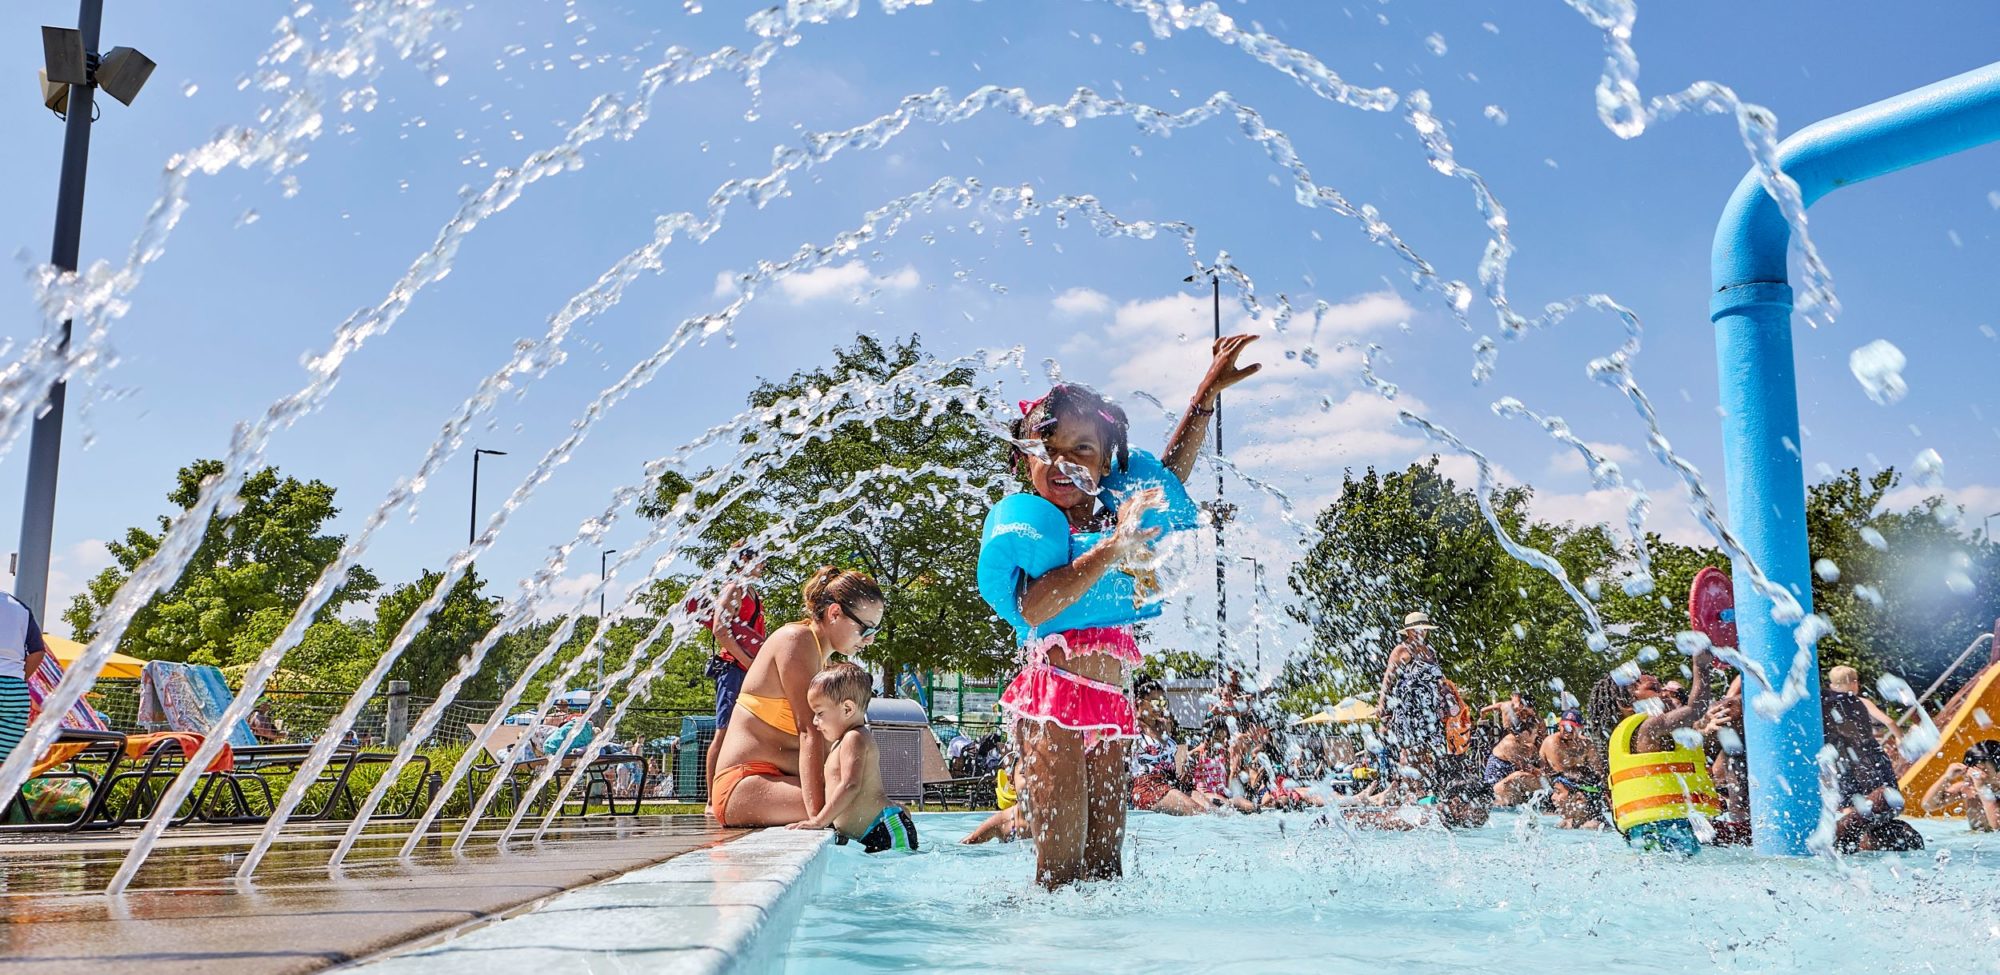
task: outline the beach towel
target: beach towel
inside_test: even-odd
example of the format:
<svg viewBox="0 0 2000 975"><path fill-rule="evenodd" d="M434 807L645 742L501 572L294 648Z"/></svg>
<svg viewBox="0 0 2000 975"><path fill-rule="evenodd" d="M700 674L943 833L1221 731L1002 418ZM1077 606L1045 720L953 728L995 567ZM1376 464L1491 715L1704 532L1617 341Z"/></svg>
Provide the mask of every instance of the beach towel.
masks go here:
<svg viewBox="0 0 2000 975"><path fill-rule="evenodd" d="M44 654L39 670L28 678L30 696L39 711L46 696L52 693L64 674L63 668L53 654ZM84 697L80 697L61 719L61 727L79 730L104 731L111 730L101 716L87 704Z"/></svg>
<svg viewBox="0 0 2000 975"><path fill-rule="evenodd" d="M204 738L199 734L188 732L159 732L128 736L123 748L123 757L130 762L144 761L158 745L168 741L178 742L183 755L191 755L200 748ZM68 762L89 747L91 743L77 742L60 742L51 745L31 771L31 775L38 776ZM233 752L230 746L225 745L209 764L207 772L226 772L234 769Z"/></svg>
<svg viewBox="0 0 2000 975"><path fill-rule="evenodd" d="M237 719L227 730L214 728L233 696L220 670L212 665L193 665L164 661L149 661L142 672L138 722L149 729L222 735L232 747L251 747L259 744L246 719Z"/></svg>

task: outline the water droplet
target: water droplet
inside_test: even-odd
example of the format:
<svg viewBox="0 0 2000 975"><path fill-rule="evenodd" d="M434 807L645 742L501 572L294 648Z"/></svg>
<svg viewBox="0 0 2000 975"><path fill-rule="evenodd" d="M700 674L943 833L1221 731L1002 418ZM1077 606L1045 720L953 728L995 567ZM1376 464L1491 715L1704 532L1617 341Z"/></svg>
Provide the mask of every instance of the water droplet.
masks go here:
<svg viewBox="0 0 2000 975"><path fill-rule="evenodd" d="M1850 356L1850 370L1872 400L1881 405L1889 405L1901 400L1909 389L1901 374L1907 363L1905 355L1893 343L1878 339L1856 349Z"/></svg>
<svg viewBox="0 0 2000 975"><path fill-rule="evenodd" d="M1887 551L1886 540L1882 533L1871 526L1863 526L1858 533L1860 538L1871 547L1881 551Z"/></svg>
<svg viewBox="0 0 2000 975"><path fill-rule="evenodd" d="M1830 559L1822 558L1815 561L1814 566L1815 574L1823 581L1831 583L1839 581L1840 573L1839 566Z"/></svg>
<svg viewBox="0 0 2000 975"><path fill-rule="evenodd" d="M182 92L185 97L193 97L199 92L199 84L189 81L183 85Z"/></svg>
<svg viewBox="0 0 2000 975"><path fill-rule="evenodd" d="M1484 116L1499 126L1507 125L1509 118L1506 112L1496 104L1488 104L1483 111Z"/></svg>
<svg viewBox="0 0 2000 975"><path fill-rule="evenodd" d="M1424 38L1424 45L1433 55L1444 56L1448 49L1444 39L1439 33L1433 33Z"/></svg>
<svg viewBox="0 0 2000 975"><path fill-rule="evenodd" d="M1868 603L1874 608L1879 609L1883 606L1884 600L1879 590L1864 584L1857 584L1853 590L1856 597Z"/></svg>
<svg viewBox="0 0 2000 975"><path fill-rule="evenodd" d="M256 209L252 208L247 210L240 214L235 223L235 228L242 228L256 223L260 218L260 214Z"/></svg>

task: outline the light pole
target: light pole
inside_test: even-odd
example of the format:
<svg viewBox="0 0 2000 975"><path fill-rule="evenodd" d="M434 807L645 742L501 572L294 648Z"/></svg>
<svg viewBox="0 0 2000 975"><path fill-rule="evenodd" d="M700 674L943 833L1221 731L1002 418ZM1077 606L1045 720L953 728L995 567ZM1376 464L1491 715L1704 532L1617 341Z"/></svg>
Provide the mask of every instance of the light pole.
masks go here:
<svg viewBox="0 0 2000 975"><path fill-rule="evenodd" d="M1993 537L1991 527L1991 520L1995 517L2000 517L2000 512L1995 512L1987 515L1983 522L1985 534L1989 542L1993 541Z"/></svg>
<svg viewBox="0 0 2000 975"><path fill-rule="evenodd" d="M1216 571L1218 640L1226 640L1227 602L1226 595L1226 561L1224 524L1234 510L1224 501L1224 475L1218 464L1217 477L1217 496L1210 510L1214 518L1216 549ZM1214 340L1219 343L1221 335L1220 306L1220 280L1218 271L1212 268L1207 271L1212 287L1213 331ZM1216 453L1219 459L1224 454L1221 395L1217 393L1214 406L1213 433ZM1199 275L1188 275L1183 282L1192 283L1198 280Z"/></svg>
<svg viewBox="0 0 2000 975"><path fill-rule="evenodd" d="M600 555L600 605L599 624L607 636L599 642L608 644L608 627L606 619L606 605L603 584L608 580L607 565L609 555L616 554L617 550L603 550ZM603 684L603 676L604 646L600 646L599 653L596 662L596 685L601 691Z"/></svg>
<svg viewBox="0 0 2000 975"><path fill-rule="evenodd" d="M80 0L77 29L42 27L45 62L42 83L43 102L66 121L52 249L51 263L61 271L74 272L77 267L91 125L96 111L94 93L99 87L129 106L154 68L153 62L138 51L121 47L98 55L103 0ZM23 502L19 566L15 594L37 618L46 619L47 579L52 545L54 510L67 382L58 378L49 389L46 409L33 421ZM57 354L66 357L71 333L71 321L62 322Z"/></svg>
<svg viewBox="0 0 2000 975"><path fill-rule="evenodd" d="M477 516L478 512L477 491L478 484L479 462L482 455L506 456L506 451L476 448L474 453L473 470L471 489L471 508L469 516L468 539L468 544L472 544L477 539Z"/></svg>
<svg viewBox="0 0 2000 975"><path fill-rule="evenodd" d="M1261 676L1261 616L1260 611L1263 592L1263 581L1261 561L1253 556L1242 556L1238 559L1252 563L1253 572L1253 603L1252 622L1254 655L1254 667Z"/></svg>

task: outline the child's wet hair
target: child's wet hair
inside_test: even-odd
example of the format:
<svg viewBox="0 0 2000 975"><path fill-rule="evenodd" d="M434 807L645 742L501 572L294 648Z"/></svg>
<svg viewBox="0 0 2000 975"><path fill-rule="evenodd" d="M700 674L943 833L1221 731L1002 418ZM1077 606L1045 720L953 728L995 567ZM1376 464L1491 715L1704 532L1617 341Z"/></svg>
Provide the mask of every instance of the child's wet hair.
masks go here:
<svg viewBox="0 0 2000 975"><path fill-rule="evenodd" d="M857 665L850 662L841 662L824 669L813 677L809 687L831 700L852 702L865 713L873 697L872 681L868 673Z"/></svg>
<svg viewBox="0 0 2000 975"><path fill-rule="evenodd" d="M1021 403L1022 416L1013 423L1011 431L1014 443L1010 450L1010 460L1017 469L1022 469L1027 455L1019 443L1031 439L1044 439L1057 428L1063 419L1079 419L1095 424L1101 433L1105 452L1110 459L1112 471L1124 471L1129 463L1129 419L1124 409L1088 387L1079 384L1063 383L1055 386L1041 399Z"/></svg>

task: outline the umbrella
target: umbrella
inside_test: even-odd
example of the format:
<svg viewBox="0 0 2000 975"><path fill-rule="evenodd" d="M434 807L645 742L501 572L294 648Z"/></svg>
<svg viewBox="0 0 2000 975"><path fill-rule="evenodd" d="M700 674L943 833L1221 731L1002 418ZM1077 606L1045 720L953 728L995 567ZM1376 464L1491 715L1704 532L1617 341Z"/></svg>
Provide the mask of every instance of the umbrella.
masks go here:
<svg viewBox="0 0 2000 975"><path fill-rule="evenodd" d="M99 675L102 678L125 679L140 679L146 661L114 652L109 658ZM67 672L86 650L85 645L68 639L45 635L44 641L50 653Z"/></svg>
<svg viewBox="0 0 2000 975"><path fill-rule="evenodd" d="M1354 723L1371 722L1377 719L1378 710L1375 705L1350 697L1338 703L1331 712L1333 720L1338 723Z"/></svg>
<svg viewBox="0 0 2000 975"><path fill-rule="evenodd" d="M1337 704L1332 710L1320 712L1294 722L1294 725L1344 724L1372 722L1376 719L1377 711L1375 706L1355 698L1347 698Z"/></svg>

